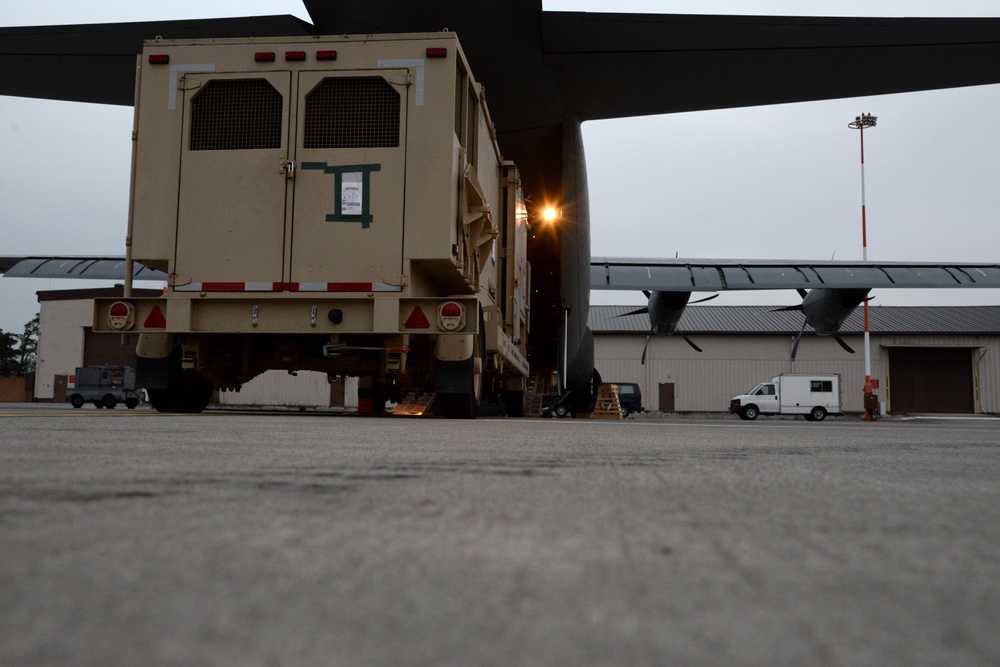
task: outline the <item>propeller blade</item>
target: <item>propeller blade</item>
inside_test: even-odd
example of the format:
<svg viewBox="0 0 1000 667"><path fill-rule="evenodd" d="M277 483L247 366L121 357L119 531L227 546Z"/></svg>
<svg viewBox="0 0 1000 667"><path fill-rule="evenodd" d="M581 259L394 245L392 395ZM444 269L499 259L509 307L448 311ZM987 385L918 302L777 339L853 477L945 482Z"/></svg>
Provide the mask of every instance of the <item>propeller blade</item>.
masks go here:
<svg viewBox="0 0 1000 667"><path fill-rule="evenodd" d="M645 363L647 352L650 342L655 330L651 329L647 337L642 354L641 359L641 364L644 365Z"/></svg>
<svg viewBox="0 0 1000 667"><path fill-rule="evenodd" d="M688 305L700 303L708 301L718 297L720 295L716 293L712 295L689 303Z"/></svg>
<svg viewBox="0 0 1000 667"><path fill-rule="evenodd" d="M646 290L642 290L643 294L647 297L647 299L651 297L651 292Z"/></svg>
<svg viewBox="0 0 1000 667"><path fill-rule="evenodd" d="M800 296L800 297L804 299L808 294L807 290L799 288L795 291L797 291Z"/></svg>
<svg viewBox="0 0 1000 667"><path fill-rule="evenodd" d="M802 311L802 307L800 303L799 305L789 306L773 309L769 312L779 312L798 311Z"/></svg>
<svg viewBox="0 0 1000 667"><path fill-rule="evenodd" d="M807 324L807 323L804 319L802 327L796 338L792 349L791 356L791 360L794 362L796 358L797 352L798 347Z"/></svg>
<svg viewBox="0 0 1000 667"><path fill-rule="evenodd" d="M682 333L677 332L695 351L700 352L704 351L699 347L691 340L687 336Z"/></svg>
<svg viewBox="0 0 1000 667"><path fill-rule="evenodd" d="M847 345L845 341L838 336L839 335L834 334L833 337L841 347L849 353L854 354L855 352L851 347Z"/></svg>
<svg viewBox="0 0 1000 667"><path fill-rule="evenodd" d="M642 307L642 308L618 315L615 317L623 317L631 315L642 314L648 314L648 307Z"/></svg>

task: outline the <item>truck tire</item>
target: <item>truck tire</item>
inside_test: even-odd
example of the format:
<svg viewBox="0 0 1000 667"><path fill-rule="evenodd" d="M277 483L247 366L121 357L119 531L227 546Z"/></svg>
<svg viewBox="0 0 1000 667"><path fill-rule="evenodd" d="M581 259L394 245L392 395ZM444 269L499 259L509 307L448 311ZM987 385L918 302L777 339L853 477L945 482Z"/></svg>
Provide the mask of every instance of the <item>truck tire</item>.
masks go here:
<svg viewBox="0 0 1000 667"><path fill-rule="evenodd" d="M759 410L756 405L751 404L744 407L741 414L747 420L755 420L759 415Z"/></svg>
<svg viewBox="0 0 1000 667"><path fill-rule="evenodd" d="M81 395L77 394L73 394L70 398L70 403L72 407L78 409L82 407L85 401Z"/></svg>
<svg viewBox="0 0 1000 667"><path fill-rule="evenodd" d="M811 409L810 416L813 421L821 422L825 419L827 415L827 411L822 406L818 406Z"/></svg>
<svg viewBox="0 0 1000 667"><path fill-rule="evenodd" d="M124 400L125 404L127 408L131 410L136 408L140 402L138 398L131 397Z"/></svg>
<svg viewBox="0 0 1000 667"><path fill-rule="evenodd" d="M101 401L104 407L108 409L113 409L117 406L118 402L117 398L111 394L105 394Z"/></svg>

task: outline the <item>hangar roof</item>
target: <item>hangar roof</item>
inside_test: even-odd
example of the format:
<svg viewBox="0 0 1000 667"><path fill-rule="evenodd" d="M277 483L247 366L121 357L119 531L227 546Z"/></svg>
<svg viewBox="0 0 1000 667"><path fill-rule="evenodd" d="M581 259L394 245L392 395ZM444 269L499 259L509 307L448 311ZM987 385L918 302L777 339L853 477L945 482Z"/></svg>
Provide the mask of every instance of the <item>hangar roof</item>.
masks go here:
<svg viewBox="0 0 1000 667"><path fill-rule="evenodd" d="M1000 306L869 306L869 328L873 334L1000 334ZM797 334L802 325L803 315L797 311L773 312L781 306L689 306L685 310L676 328L685 333L748 334ZM637 306L590 306L588 325L594 333L648 333L650 320L645 313L621 316L625 313L636 310ZM845 322L841 330L842 334L860 334L864 332L863 309L859 307Z"/></svg>

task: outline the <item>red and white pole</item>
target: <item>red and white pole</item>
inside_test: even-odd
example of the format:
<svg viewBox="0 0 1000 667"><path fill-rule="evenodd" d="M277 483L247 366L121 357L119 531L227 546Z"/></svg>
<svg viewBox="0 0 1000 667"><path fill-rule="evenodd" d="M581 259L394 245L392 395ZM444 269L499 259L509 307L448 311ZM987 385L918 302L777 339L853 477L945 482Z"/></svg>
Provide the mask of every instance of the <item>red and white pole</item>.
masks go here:
<svg viewBox="0 0 1000 667"><path fill-rule="evenodd" d="M865 127L875 127L877 118L868 113L857 117L848 127L860 130L861 164L861 201L863 261L867 262L867 234L865 181L864 164L864 145L863 132ZM872 417L869 407L869 397L873 396L873 388L871 378L870 332L868 299L864 303L864 347L865 369L865 380L863 388L865 415L865 421L871 421Z"/></svg>

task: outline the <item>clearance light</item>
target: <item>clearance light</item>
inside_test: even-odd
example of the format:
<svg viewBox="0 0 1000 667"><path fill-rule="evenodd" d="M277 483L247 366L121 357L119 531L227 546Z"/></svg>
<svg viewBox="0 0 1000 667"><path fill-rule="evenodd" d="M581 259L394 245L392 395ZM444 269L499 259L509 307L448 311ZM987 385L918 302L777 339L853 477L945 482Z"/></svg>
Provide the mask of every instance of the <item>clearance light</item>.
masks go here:
<svg viewBox="0 0 1000 667"><path fill-rule="evenodd" d="M255 62L275 62L275 52L255 52Z"/></svg>
<svg viewBox="0 0 1000 667"><path fill-rule="evenodd" d="M447 48L443 47L439 47L435 48L426 48L426 58L443 58L447 56Z"/></svg>
<svg viewBox="0 0 1000 667"><path fill-rule="evenodd" d="M333 50L321 50L316 53L316 59L320 61L337 60L337 51Z"/></svg>
<svg viewBox="0 0 1000 667"><path fill-rule="evenodd" d="M149 64L169 64L169 55L165 54L149 54Z"/></svg>
<svg viewBox="0 0 1000 667"><path fill-rule="evenodd" d="M466 316L465 308L460 302L449 301L438 307L438 325L442 330L449 331L454 331L464 328Z"/></svg>
<svg viewBox="0 0 1000 667"><path fill-rule="evenodd" d="M300 62L306 60L306 51L290 51L285 53L285 60L289 62Z"/></svg>

